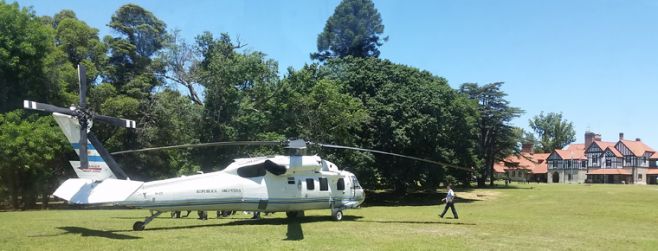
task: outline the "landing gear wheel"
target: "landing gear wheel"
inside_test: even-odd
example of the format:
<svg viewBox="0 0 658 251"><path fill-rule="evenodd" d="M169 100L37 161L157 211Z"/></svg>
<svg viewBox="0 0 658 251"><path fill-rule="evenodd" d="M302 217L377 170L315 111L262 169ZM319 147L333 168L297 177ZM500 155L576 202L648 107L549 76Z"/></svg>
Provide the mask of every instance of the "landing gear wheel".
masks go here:
<svg viewBox="0 0 658 251"><path fill-rule="evenodd" d="M145 227L144 222L138 221L133 224L133 230L136 231L140 231L144 230Z"/></svg>
<svg viewBox="0 0 658 251"><path fill-rule="evenodd" d="M335 211L332 215L332 218L336 221L341 221L343 217L343 214L341 210L339 210Z"/></svg>

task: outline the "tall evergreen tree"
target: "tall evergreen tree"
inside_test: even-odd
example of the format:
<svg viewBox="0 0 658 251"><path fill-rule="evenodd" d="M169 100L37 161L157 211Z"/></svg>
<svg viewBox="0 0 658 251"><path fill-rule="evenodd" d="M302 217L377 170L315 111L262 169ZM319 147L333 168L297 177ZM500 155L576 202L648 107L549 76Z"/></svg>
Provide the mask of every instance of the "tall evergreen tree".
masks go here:
<svg viewBox="0 0 658 251"><path fill-rule="evenodd" d="M360 57L378 57L380 53L379 48L384 42L388 40L388 37L382 37L384 30L381 17L371 0L343 0L336 8L334 14L328 19L323 31L318 35L317 42L317 52L311 54L311 58L322 61L332 58L349 56Z"/></svg>
<svg viewBox="0 0 658 251"><path fill-rule="evenodd" d="M523 111L518 108L510 106L508 101L504 98L507 94L501 90L502 82L498 82L480 86L474 83L465 83L460 87L460 91L478 102L480 115L478 120L479 136L478 152L483 164L479 170L479 174L477 178L478 186L484 186L487 176L490 180L490 185L493 185L494 179L493 167L494 163L513 153L520 136L515 133L515 129L510 125L510 121L514 118L519 116Z"/></svg>
<svg viewBox="0 0 658 251"><path fill-rule="evenodd" d="M562 149L563 147L576 140L575 131L573 127L573 123L563 118L562 113L556 113L550 112L545 115L542 111L540 114L535 116L529 121L529 125L533 130L539 139L539 144L538 148L543 152L551 152L556 149Z"/></svg>

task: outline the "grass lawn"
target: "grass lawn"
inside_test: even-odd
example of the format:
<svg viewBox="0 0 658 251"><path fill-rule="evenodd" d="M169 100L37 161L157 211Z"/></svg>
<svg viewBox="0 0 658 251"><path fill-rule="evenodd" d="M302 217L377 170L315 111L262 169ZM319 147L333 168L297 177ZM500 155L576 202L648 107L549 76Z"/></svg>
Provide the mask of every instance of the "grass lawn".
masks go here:
<svg viewBox="0 0 658 251"><path fill-rule="evenodd" d="M456 204L461 219L439 219L437 215L443 205L404 206L413 203L403 203L399 206L367 206L361 209L345 211L345 219L341 222L331 221L328 210L306 211L306 218L288 221L282 212L259 221L249 220L242 214L219 219L212 213L207 221L197 220L195 211L189 218L171 219L163 215L149 224L143 232L132 232L132 224L148 215L147 210L56 210L0 213L0 250L82 250L160 250L164 249L231 250L394 250L516 250L520 249L543 250L656 250L658 246L658 186L622 185L574 185L530 184L504 189L479 189L464 191L456 190L457 196L464 199Z"/></svg>

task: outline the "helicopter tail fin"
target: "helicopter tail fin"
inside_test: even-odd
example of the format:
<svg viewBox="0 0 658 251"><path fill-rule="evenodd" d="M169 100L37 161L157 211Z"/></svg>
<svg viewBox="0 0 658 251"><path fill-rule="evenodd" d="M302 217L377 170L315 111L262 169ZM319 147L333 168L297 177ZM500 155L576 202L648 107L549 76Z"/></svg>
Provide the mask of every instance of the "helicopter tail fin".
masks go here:
<svg viewBox="0 0 658 251"><path fill-rule="evenodd" d="M88 139L87 150L89 163L88 168L81 168L80 161L70 161L73 168L79 178L95 180L104 180L110 178L115 178L124 179L128 177L125 174L106 150L102 146L93 133L89 132ZM80 126L77 120L71 116L57 113L53 113L53 116L77 154L80 155L80 133L79 135Z"/></svg>

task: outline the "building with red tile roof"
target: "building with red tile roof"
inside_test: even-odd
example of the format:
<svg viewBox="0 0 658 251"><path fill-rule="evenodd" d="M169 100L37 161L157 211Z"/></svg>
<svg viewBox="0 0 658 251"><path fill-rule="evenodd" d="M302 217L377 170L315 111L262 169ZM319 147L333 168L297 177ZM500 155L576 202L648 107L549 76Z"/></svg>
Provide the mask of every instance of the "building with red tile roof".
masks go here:
<svg viewBox="0 0 658 251"><path fill-rule="evenodd" d="M656 167L656 162L651 159L657 152L647 145L638 138L634 140L628 140L624 139L624 134L620 133L618 142L599 142L595 141L587 148L585 153L587 160L588 176L587 181L594 183L614 183L637 184L648 184L656 183L656 177L649 173L653 172L651 169Z"/></svg>
<svg viewBox="0 0 658 251"><path fill-rule="evenodd" d="M547 159L547 183L584 183L587 178L587 174L585 150L585 144L571 144L561 149L557 149L550 153Z"/></svg>
<svg viewBox="0 0 658 251"><path fill-rule="evenodd" d="M532 144L523 144L521 154L509 156L502 161L494 165L494 169L498 178L507 178L518 181L535 181L553 183L593 183L658 184L658 153L639 139L633 140L625 140L620 132L619 141L615 142L602 141L600 135L590 132L585 132L585 143L574 143L548 153L532 153Z"/></svg>
<svg viewBox="0 0 658 251"><path fill-rule="evenodd" d="M520 154L511 155L505 158L504 160L494 164L494 170L497 178L504 178L516 181L521 181L525 182L529 181L542 182L546 182L546 157L549 155L540 153L536 154L532 152L533 144L524 144Z"/></svg>

